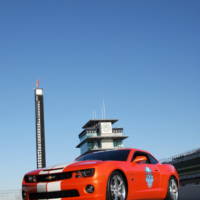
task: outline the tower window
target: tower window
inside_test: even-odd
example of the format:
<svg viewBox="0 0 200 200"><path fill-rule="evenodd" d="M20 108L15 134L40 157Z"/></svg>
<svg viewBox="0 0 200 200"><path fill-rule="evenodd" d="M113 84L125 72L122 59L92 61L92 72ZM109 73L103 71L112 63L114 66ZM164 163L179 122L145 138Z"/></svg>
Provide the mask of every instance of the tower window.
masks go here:
<svg viewBox="0 0 200 200"><path fill-rule="evenodd" d="M122 145L122 141L120 140L114 140L114 147L121 147Z"/></svg>

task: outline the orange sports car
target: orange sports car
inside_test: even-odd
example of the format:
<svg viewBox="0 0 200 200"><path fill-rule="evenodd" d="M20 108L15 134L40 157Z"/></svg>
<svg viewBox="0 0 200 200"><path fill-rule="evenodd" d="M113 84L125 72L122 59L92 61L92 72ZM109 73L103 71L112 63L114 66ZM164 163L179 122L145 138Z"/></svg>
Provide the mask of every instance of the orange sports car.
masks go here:
<svg viewBox="0 0 200 200"><path fill-rule="evenodd" d="M175 168L171 165L159 163L149 152L136 149L119 149L115 150L99 151L83 155L79 157L71 164L36 170L28 173L24 176L22 188L22 192L23 200L45 200L49 199L54 200L165 200L178 200L178 194L179 178Z"/></svg>

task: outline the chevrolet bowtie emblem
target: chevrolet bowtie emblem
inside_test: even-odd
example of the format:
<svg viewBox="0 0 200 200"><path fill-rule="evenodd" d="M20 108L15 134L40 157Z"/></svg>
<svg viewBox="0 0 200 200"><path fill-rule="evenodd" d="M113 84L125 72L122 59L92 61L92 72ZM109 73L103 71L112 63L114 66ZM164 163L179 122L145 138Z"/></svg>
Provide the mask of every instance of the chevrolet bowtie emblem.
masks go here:
<svg viewBox="0 0 200 200"><path fill-rule="evenodd" d="M56 177L52 175L50 175L46 177L47 181L48 179L49 181L54 179Z"/></svg>

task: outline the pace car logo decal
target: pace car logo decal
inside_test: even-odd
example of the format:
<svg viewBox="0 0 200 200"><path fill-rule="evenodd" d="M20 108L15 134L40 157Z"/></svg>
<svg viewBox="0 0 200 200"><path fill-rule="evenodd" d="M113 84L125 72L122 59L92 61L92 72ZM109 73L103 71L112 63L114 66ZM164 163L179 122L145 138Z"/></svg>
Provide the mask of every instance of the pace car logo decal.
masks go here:
<svg viewBox="0 0 200 200"><path fill-rule="evenodd" d="M145 168L146 176L146 181L149 188L151 188L153 184L154 180L153 174L151 169L148 167Z"/></svg>

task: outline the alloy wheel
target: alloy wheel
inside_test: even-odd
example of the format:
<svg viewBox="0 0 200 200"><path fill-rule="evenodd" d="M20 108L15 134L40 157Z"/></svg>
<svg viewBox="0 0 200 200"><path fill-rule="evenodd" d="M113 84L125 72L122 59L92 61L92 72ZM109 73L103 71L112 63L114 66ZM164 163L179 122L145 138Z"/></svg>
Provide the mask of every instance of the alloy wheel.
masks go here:
<svg viewBox="0 0 200 200"><path fill-rule="evenodd" d="M125 200L126 198L126 187L123 177L119 174L115 174L115 175L111 177L110 183L110 187L111 199L114 200Z"/></svg>
<svg viewBox="0 0 200 200"><path fill-rule="evenodd" d="M175 179L171 179L170 181L169 190L170 195L172 199L173 200L178 200L178 186Z"/></svg>

